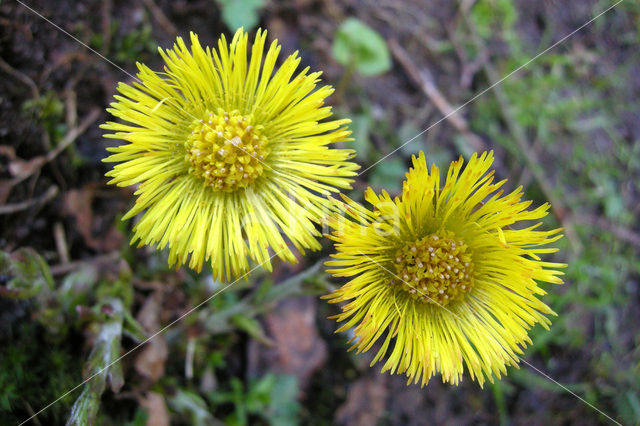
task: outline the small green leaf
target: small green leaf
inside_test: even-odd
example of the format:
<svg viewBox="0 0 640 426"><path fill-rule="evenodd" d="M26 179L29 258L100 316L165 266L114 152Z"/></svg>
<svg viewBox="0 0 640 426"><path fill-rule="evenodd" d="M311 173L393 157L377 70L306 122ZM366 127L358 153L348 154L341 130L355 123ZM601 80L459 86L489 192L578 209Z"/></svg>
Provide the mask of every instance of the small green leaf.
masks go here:
<svg viewBox="0 0 640 426"><path fill-rule="evenodd" d="M513 1L509 0L493 0L495 1L477 2L471 10L471 18L480 36L486 39L502 29L510 29L517 21L517 13Z"/></svg>
<svg viewBox="0 0 640 426"><path fill-rule="evenodd" d="M172 409L181 414L189 417L191 424L206 425L215 424L215 421L205 401L196 393L186 390L179 389L173 396L168 399L168 403Z"/></svg>
<svg viewBox="0 0 640 426"><path fill-rule="evenodd" d="M265 279L259 286L255 293L255 294L253 298L255 304L261 303L264 301L266 296L273 285L273 281L270 279Z"/></svg>
<svg viewBox="0 0 640 426"><path fill-rule="evenodd" d="M341 24L336 33L332 47L332 52L335 59L339 63L349 69L354 69L359 73L365 76L374 76L379 75L387 71L391 68L391 61L389 51L385 40L374 30L358 19L353 18L349 18Z"/></svg>
<svg viewBox="0 0 640 426"><path fill-rule="evenodd" d="M0 288L0 293L8 297L13 297L23 299L31 298L37 295L41 292L50 292L53 288L54 284L48 266L44 260L35 250L28 248L22 248L12 253L0 252L0 274L4 276L9 280L5 287Z"/></svg>
<svg viewBox="0 0 640 426"><path fill-rule="evenodd" d="M366 113L359 113L353 117L351 126L353 131L352 136L355 140L354 145L357 157L360 161L367 161L370 154L372 145L369 136L373 120L370 114Z"/></svg>
<svg viewBox="0 0 640 426"><path fill-rule="evenodd" d="M241 314L237 314L239 315L235 315L231 318L231 322L240 329L244 331L259 342L263 344L271 347L275 346L275 342L266 335L259 321L254 318Z"/></svg>
<svg viewBox="0 0 640 426"><path fill-rule="evenodd" d="M123 306L122 301L116 298L103 298L99 306L104 314L104 322L97 324L98 330L93 342L93 346L85 366L87 377L91 377L91 381L87 381L82 392L73 405L66 426L94 424L99 410L101 398L108 382L113 392L118 392L124 384L122 366L117 361L121 351L121 344L123 317Z"/></svg>
<svg viewBox="0 0 640 426"><path fill-rule="evenodd" d="M277 426L282 425L293 425L298 424L297 418L300 410L300 406L296 399L298 394L298 383L295 376L287 375L277 375L271 391L271 397L266 416L269 420L271 425Z"/></svg>
<svg viewBox="0 0 640 426"><path fill-rule="evenodd" d="M228 28L232 31L236 31L238 28L243 27L245 31L249 31L255 27L259 20L259 13L266 2L263 0L217 0L221 10L222 19Z"/></svg>

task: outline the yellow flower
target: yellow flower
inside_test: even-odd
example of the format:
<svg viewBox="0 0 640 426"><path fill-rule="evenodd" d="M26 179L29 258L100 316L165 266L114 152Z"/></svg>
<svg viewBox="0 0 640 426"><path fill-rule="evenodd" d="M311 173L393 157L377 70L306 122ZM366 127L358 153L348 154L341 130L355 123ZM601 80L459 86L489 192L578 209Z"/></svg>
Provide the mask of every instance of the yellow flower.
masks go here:
<svg viewBox="0 0 640 426"><path fill-rule="evenodd" d="M325 297L333 303L344 302L341 313L333 317L344 322L338 332L354 327L353 347L359 352L368 351L377 341L381 341L371 365L386 358L381 371L406 374L410 382L426 384L435 373L441 373L443 381L458 384L465 368L480 384L506 373L506 365L517 366L523 348L531 343L527 331L537 322L547 329L550 322L544 315L555 313L537 298L545 293L537 282L563 283L556 269L566 265L541 261L538 254L554 252L558 249L539 247L560 239L560 229L548 231L537 230L539 224L522 228L520 222L540 219L547 214L548 204L529 211L530 201L521 201L521 187L506 196L500 189L506 181L493 183L493 171L488 172L493 160L493 152L472 156L464 170L462 158L452 163L442 187L438 168L433 165L430 172L423 153L416 157L403 185L402 196L392 200L385 190L378 196L369 187L364 198L375 208L371 211L346 197L336 203L347 216L333 216L329 222L337 252L327 264L335 277L352 277L348 283Z"/></svg>
<svg viewBox="0 0 640 426"><path fill-rule="evenodd" d="M119 94L108 111L122 121L105 123L102 128L114 132L104 136L125 141L122 145L108 149L114 153L103 161L119 163L106 175L114 178L109 182L122 186L137 185L135 206L124 216L126 220L144 211L134 229L133 243L169 247L169 264L186 264L199 271L205 261L211 261L214 277L230 279L248 270L248 258L270 269L270 249L283 260L296 262L291 245L300 251L320 248L316 238L320 233L315 227L324 213L327 195L349 187L358 165L347 161L353 157L353 150L333 149L330 145L349 140L348 120L322 121L331 116L331 108L324 105L324 100L334 90L328 85L316 89L320 72L309 73L309 67L295 74L300 59L295 52L274 72L280 48L275 40L262 58L267 32L258 30L248 59L248 35L239 29L229 46L223 35L218 42L218 49L203 48L192 32L190 49L180 37L172 49L158 49L166 64L163 72L156 72L139 63L138 82L118 85Z"/></svg>

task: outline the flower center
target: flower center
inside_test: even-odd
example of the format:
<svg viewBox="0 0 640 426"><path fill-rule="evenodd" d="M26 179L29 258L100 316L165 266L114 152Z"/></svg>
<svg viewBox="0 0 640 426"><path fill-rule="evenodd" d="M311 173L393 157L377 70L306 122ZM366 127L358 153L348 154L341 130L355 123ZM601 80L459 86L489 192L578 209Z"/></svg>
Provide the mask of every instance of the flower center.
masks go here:
<svg viewBox="0 0 640 426"><path fill-rule="evenodd" d="M473 267L467 245L463 241L454 239L454 234L448 231L439 231L423 238L398 250L395 261L395 266L397 278L396 282L415 299L444 306L453 301L461 300L464 296L473 286Z"/></svg>
<svg viewBox="0 0 640 426"><path fill-rule="evenodd" d="M219 108L217 113L208 113L204 119L194 121L193 128L185 144L186 152L186 159L191 165L190 172L203 179L204 183L216 191L231 192L240 188L245 188L261 175L265 166L263 161L268 154L267 139L261 134L262 126L254 126L250 124L250 117L242 116L237 111L227 112Z"/></svg>

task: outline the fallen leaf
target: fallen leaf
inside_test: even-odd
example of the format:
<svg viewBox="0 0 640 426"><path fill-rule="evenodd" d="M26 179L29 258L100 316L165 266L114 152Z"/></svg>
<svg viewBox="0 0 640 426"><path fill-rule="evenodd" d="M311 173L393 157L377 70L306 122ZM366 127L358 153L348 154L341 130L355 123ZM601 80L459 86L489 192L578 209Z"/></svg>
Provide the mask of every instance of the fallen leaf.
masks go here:
<svg viewBox="0 0 640 426"><path fill-rule="evenodd" d="M386 382L388 376L380 374L373 376L364 377L352 383L349 387L347 399L343 405L339 407L336 412L335 419L337 424L360 425L375 425L385 412L387 392Z"/></svg>
<svg viewBox="0 0 640 426"><path fill-rule="evenodd" d="M12 146L4 145L0 145L0 156L5 157L7 165L7 169L12 178L0 180L0 205L5 204L12 188L19 183L33 174L42 167L46 161L45 156L38 156L28 160L24 160L16 156L15 150ZM0 168L0 172L5 173L4 168Z"/></svg>
<svg viewBox="0 0 640 426"><path fill-rule="evenodd" d="M112 225L108 230L98 237L94 236L93 231L96 219L93 213L92 205L95 195L97 189L95 185L89 184L82 188L70 190L65 194L64 201L64 213L74 218L76 223L75 227L89 247L101 252L108 252L119 248L122 244L124 240L123 234Z"/></svg>
<svg viewBox="0 0 640 426"><path fill-rule="evenodd" d="M140 405L149 412L146 422L146 426L168 426L170 423L169 413L163 397L161 394L154 392L148 392L145 398L140 401Z"/></svg>
<svg viewBox="0 0 640 426"><path fill-rule="evenodd" d="M134 364L137 372L155 382L164 375L165 369L165 365L168 355L168 348L164 335L160 334L151 339L144 347L137 357ZM156 291L149 297L145 301L136 318L139 323L151 334L157 332L160 328L159 316L161 311L162 291Z"/></svg>
<svg viewBox="0 0 640 426"><path fill-rule="evenodd" d="M257 342L250 347L250 371L254 370L257 376L259 371L271 371L289 374L297 377L301 391L306 388L312 375L327 361L327 346L325 341L319 336L315 322L316 321L317 301L312 297L299 297L281 301L273 311L266 315L267 334L276 342L273 348L266 348Z"/></svg>
<svg viewBox="0 0 640 426"><path fill-rule="evenodd" d="M26 161L16 157L8 163L8 167L10 174L14 177L18 177L29 176L33 174L45 164L46 160L44 156L38 156Z"/></svg>
<svg viewBox="0 0 640 426"><path fill-rule="evenodd" d="M91 207L94 195L95 189L93 185L88 185L79 190L74 189L67 192L64 198L64 210L65 214L70 215L76 219L76 228L83 237L86 243L92 247L96 244L92 234L92 225L93 213Z"/></svg>

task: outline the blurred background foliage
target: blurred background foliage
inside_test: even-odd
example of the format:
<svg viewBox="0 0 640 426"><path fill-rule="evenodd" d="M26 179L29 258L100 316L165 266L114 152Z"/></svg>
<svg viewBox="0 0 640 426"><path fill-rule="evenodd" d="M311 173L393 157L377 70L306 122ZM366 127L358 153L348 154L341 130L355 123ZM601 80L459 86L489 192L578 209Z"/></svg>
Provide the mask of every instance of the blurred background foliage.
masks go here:
<svg viewBox="0 0 640 426"><path fill-rule="evenodd" d="M370 356L346 353L348 336L334 335L335 324L325 318L338 311L317 299L342 283L325 276L321 261L332 251L329 242L294 266L277 264L273 276L261 271L231 286L212 281L210 275L166 268L166 254L128 246L131 224L118 221L132 200L132 190L105 187L104 147L98 124L108 119L104 110L124 74L14 1L0 1L0 288L0 419L18 424L89 377L95 376L40 414L34 424L297 424L337 424L512 423L607 423L607 419L525 364L485 390L466 379L460 387L443 386L436 377L426 388L406 387L402 377L382 375L368 365ZM521 184L536 206L549 201L553 208L545 226L566 228L554 260L568 263L565 286L550 288L544 299L558 314L550 331L535 327L524 359L621 423L632 424L640 420L640 257L640 141L640 4L627 0L534 61L528 61L615 3L601 0L575 2L508 0L414 0L369 2L354 0L213 0L33 1L27 4L130 73L138 60L158 70L161 65L156 50L193 30L209 45L239 27L268 29L270 39L279 38L285 54L299 50L304 64L323 71L324 81L337 87L330 101L337 115L350 118L362 171L349 195L357 200L368 185L397 195L411 155L424 150L429 161L444 169L450 161L483 149L495 150L497 176L509 179L509 190ZM458 114L442 118L464 104ZM501 80L526 63L525 68Z"/></svg>

